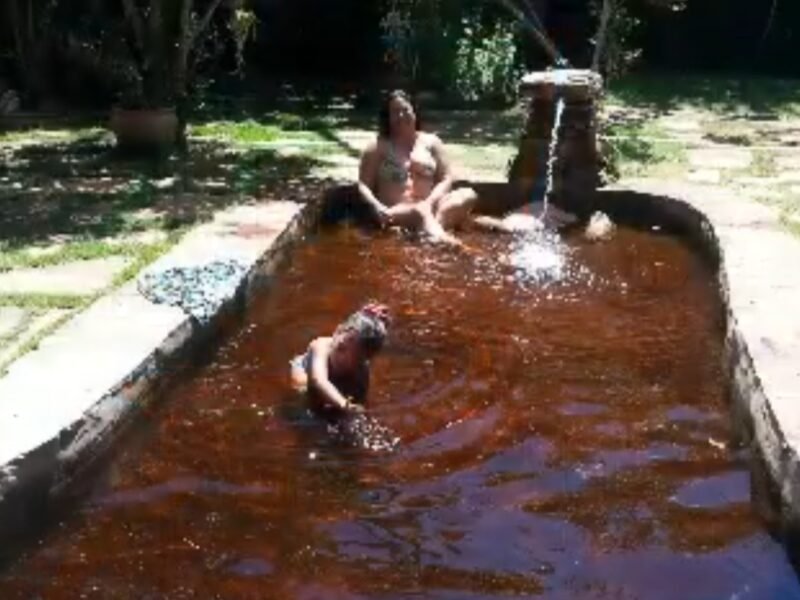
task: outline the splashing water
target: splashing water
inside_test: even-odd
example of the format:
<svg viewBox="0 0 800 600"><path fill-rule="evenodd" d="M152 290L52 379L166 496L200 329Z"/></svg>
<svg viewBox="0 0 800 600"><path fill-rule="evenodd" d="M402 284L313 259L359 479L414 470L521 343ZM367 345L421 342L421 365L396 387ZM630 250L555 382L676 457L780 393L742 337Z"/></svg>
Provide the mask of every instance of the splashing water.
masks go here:
<svg viewBox="0 0 800 600"><path fill-rule="evenodd" d="M517 278L534 283L544 283L562 279L568 260L566 249L558 234L543 230L530 232L518 239L512 247L508 257L508 263L516 270Z"/></svg>
<svg viewBox="0 0 800 600"><path fill-rule="evenodd" d="M362 414L356 414L342 419L338 422L328 426L329 433L337 440L345 445L375 452L390 452L396 449L400 441L398 437L386 426L375 418Z"/></svg>
<svg viewBox="0 0 800 600"><path fill-rule="evenodd" d="M529 231L509 255L509 263L525 280L543 283L561 279L564 275L567 262L566 250L558 235L544 231ZM557 149L562 118L565 106L563 97L557 97L546 165L546 184L543 197L542 223L547 218L549 199L553 190L553 173L557 155ZM561 83L562 77L557 73L556 82ZM534 192L533 203L537 199Z"/></svg>

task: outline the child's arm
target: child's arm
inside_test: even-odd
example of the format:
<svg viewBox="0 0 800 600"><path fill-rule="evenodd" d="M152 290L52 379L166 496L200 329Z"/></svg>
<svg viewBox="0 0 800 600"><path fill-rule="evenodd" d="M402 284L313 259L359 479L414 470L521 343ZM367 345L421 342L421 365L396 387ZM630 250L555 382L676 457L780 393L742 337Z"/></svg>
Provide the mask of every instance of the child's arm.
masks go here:
<svg viewBox="0 0 800 600"><path fill-rule="evenodd" d="M329 339L318 339L311 343L309 348L311 354L309 379L311 384L314 388L322 397L327 402L339 408L344 411L352 411L356 406L340 393L338 389L332 384L329 378L328 367L328 360L330 353L330 345L331 343Z"/></svg>

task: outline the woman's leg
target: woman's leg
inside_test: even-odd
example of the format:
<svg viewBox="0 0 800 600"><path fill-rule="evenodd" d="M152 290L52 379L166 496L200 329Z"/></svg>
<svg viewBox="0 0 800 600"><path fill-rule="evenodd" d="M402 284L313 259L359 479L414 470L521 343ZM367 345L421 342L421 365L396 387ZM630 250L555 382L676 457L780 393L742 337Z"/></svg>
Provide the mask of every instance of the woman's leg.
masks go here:
<svg viewBox="0 0 800 600"><path fill-rule="evenodd" d="M415 204L401 204L394 206L388 211L389 219L389 224L412 230L419 230L426 234L434 241L444 242L450 244L458 244L458 240L444 230L442 226L435 216L430 206L425 203L417 203Z"/></svg>
<svg viewBox="0 0 800 600"><path fill-rule="evenodd" d="M530 215L518 214L513 213L504 217L496 217L484 215L473 216L472 223L479 228L493 232L506 233L519 233L539 230L543 228L541 221Z"/></svg>
<svg viewBox="0 0 800 600"><path fill-rule="evenodd" d="M440 225L446 230L456 229L462 226L470 217L471 212L477 202L478 197L475 191L470 188L460 188L450 192L438 201L433 208L433 213Z"/></svg>
<svg viewBox="0 0 800 600"><path fill-rule="evenodd" d="M416 204L406 203L402 203L393 206L387 210L388 222L389 225L415 230L423 227L424 223L423 216L419 208Z"/></svg>
<svg viewBox="0 0 800 600"><path fill-rule="evenodd" d="M577 219L573 214L564 211L553 205L549 206L546 214L544 214L542 203L536 203L532 209L528 208L517 212L513 212L501 217L494 217L481 215L473 217L473 223L481 228L498 232L513 233L519 233L544 229L561 229L575 223Z"/></svg>

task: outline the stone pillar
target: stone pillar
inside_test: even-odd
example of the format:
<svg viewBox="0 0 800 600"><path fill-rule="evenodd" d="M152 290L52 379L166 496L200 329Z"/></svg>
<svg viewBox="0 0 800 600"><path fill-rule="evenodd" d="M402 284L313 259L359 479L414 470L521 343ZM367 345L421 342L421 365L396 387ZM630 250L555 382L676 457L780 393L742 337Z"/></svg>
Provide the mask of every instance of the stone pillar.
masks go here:
<svg viewBox="0 0 800 600"><path fill-rule="evenodd" d="M600 184L600 155L597 143L597 103L602 87L602 79L598 74L587 70L555 70L530 73L521 80L520 89L527 115L517 154L512 163L509 174L509 181L520 188L527 198L543 198L546 182L547 163L557 99L563 97L565 104L556 150L556 159L553 170L553 192L551 200L565 208L582 212L581 208Z"/></svg>

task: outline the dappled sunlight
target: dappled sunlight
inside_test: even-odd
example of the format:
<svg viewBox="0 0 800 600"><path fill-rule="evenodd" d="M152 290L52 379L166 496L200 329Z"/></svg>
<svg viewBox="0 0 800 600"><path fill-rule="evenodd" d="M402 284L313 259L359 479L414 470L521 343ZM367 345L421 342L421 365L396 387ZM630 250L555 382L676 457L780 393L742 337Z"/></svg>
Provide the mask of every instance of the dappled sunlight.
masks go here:
<svg viewBox="0 0 800 600"><path fill-rule="evenodd" d="M115 237L149 229L170 230L211 218L214 212L235 203L251 203L271 197L292 195L298 201L308 200L320 192L311 171L322 162L306 155L284 156L274 149L231 148L218 141L192 143L187 157L170 156L159 159L135 159L118 154L107 138L53 144L43 143L2 148L6 159L0 170L0 236L8 250L29 245L68 240L72 241Z"/></svg>
<svg viewBox="0 0 800 600"><path fill-rule="evenodd" d="M634 107L655 109L661 112L687 108L703 110L718 114L736 114L760 119L800 117L800 88L797 81L755 77L728 78L696 75L677 76L673 74L662 76L656 74L627 77L612 83L610 93L610 101Z"/></svg>

